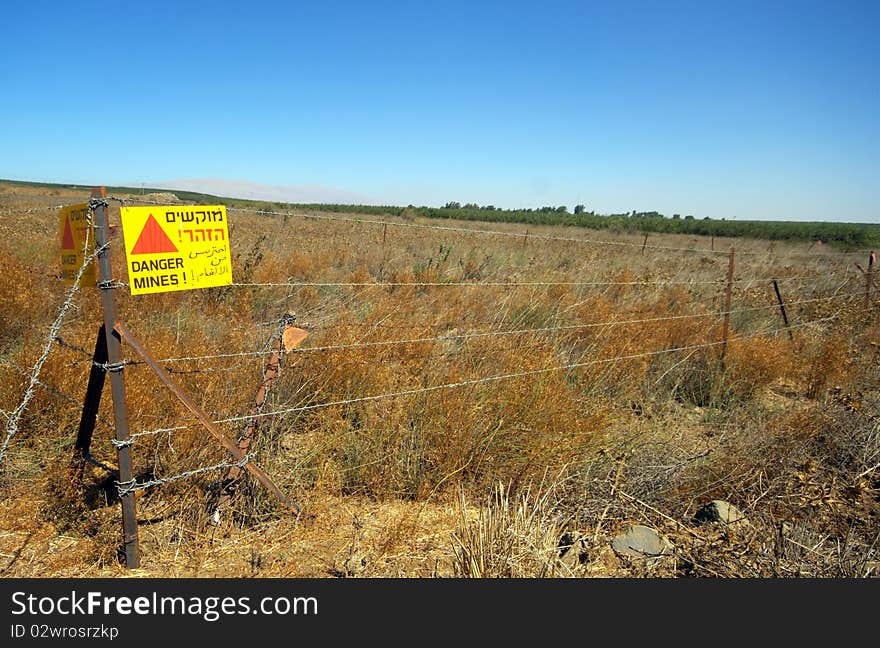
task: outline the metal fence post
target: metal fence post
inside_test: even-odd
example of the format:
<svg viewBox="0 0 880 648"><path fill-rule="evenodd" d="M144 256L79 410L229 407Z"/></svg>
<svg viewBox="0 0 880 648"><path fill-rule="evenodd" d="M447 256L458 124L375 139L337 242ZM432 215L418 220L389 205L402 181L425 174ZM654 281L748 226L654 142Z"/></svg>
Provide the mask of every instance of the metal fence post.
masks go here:
<svg viewBox="0 0 880 648"><path fill-rule="evenodd" d="M779 290L777 281L774 279L772 283L777 298L778 304L780 308L782 318L789 337L790 341L793 341L793 336L791 331L789 327L789 323L786 312L784 302L782 298Z"/></svg>
<svg viewBox="0 0 880 648"><path fill-rule="evenodd" d="M120 337L116 330L116 308L113 290L114 286L109 251L107 247L109 239L109 220L107 212L106 190L103 186L92 189L94 224L96 249L100 250L97 256L99 275L98 286L101 292L107 351L107 370L110 375L116 433L116 440L122 443L129 442L129 435L120 346ZM131 569L139 567L139 543L134 492L128 492L120 496L122 513L123 539L126 567ZM119 475L119 483L130 483L133 479L131 463L131 446L126 444L117 447Z"/></svg>
<svg viewBox="0 0 880 648"><path fill-rule="evenodd" d="M728 338L731 304L732 289L735 259L734 261L735 252L735 248L731 247L729 254L729 263L726 288L722 339L721 362L722 372L724 368L724 360L726 353Z"/></svg>
<svg viewBox="0 0 880 648"><path fill-rule="evenodd" d="M869 256L866 274L866 283L865 306L866 309L870 307L871 294L872 288L872 274L875 255L874 251L871 251Z"/></svg>

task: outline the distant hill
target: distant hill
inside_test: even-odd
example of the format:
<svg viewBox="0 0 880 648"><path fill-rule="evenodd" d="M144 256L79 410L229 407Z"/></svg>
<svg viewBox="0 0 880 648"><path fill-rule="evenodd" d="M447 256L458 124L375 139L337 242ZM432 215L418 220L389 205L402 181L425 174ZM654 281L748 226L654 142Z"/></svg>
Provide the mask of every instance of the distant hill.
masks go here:
<svg viewBox="0 0 880 648"><path fill-rule="evenodd" d="M94 185L86 185L21 181L16 180L0 179L0 183L16 186L52 189L66 189L80 191L89 191ZM226 199L216 196L201 193L175 190L173 193L178 196L181 200L219 203L223 204ZM161 188L106 186L108 194L115 193L133 194L150 193L166 193L170 190Z"/></svg>

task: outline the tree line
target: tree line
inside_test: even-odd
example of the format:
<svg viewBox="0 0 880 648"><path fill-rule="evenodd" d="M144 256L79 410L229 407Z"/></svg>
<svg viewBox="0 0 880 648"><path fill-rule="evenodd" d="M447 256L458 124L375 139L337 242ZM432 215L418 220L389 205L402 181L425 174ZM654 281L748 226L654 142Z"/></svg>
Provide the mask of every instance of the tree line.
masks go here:
<svg viewBox="0 0 880 648"><path fill-rule="evenodd" d="M340 213L410 217L420 216L432 218L544 225L573 226L608 230L619 233L661 233L775 240L820 242L845 249L863 248L880 245L880 225L859 223L803 221L731 220L675 214L669 217L655 211L600 214L586 210L585 205L576 205L571 212L567 206L545 206L540 208L500 209L492 205L480 206L473 203L461 204L452 200L441 207L416 206L410 205L406 207L392 206L325 204L301 204L296 207L317 211Z"/></svg>

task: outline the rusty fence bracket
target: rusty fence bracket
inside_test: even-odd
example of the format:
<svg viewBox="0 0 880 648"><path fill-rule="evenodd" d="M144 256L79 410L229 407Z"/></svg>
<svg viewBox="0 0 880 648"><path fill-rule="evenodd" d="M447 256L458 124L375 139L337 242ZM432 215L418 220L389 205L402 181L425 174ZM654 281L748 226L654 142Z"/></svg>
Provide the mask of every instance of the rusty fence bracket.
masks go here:
<svg viewBox="0 0 880 648"><path fill-rule="evenodd" d="M249 418L244 431L238 442L238 447L241 452L246 454L257 437L263 420L260 415L268 397L271 384L281 373L281 359L284 352L292 350L305 340L308 334L305 330L293 326L296 317L289 313L282 322L279 328L276 341L270 358L263 370L262 379L249 412ZM236 465L229 468L222 482L222 490L218 501L213 513L218 513L227 507L242 473L242 468Z"/></svg>
<svg viewBox="0 0 880 648"><path fill-rule="evenodd" d="M116 322L115 329L129 346L137 353L170 391L195 415L198 420L219 443L238 461L243 463L245 469L249 472L287 508L299 516L301 508L290 501L287 497L264 471L252 461L245 461L245 454L240 450L238 445L224 434L210 418L155 360L140 341L120 322Z"/></svg>

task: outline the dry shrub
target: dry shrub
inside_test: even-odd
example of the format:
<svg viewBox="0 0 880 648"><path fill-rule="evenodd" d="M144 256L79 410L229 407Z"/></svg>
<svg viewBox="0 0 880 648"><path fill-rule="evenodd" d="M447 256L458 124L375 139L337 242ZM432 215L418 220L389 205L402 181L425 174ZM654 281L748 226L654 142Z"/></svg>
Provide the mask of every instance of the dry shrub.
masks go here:
<svg viewBox="0 0 880 648"><path fill-rule="evenodd" d="M585 446L602 432L602 412L585 409L577 403L577 381L568 379L562 371L541 375L433 391L422 394L321 408L305 414L296 423L296 433L302 434L314 430L320 447L315 447L310 464L319 463L335 474L340 492L366 494L376 497L422 498L431 493L463 483L485 486L501 476L508 480L528 480L550 465L559 465L582 453ZM303 363L279 385L279 393L301 392L309 396L301 404L321 404L369 395L404 391L426 385L451 384L500 371L530 371L558 361L549 349L510 348L502 339L486 338L456 352L471 360L471 367L456 364L446 366L431 362L430 351L440 344L431 343L348 350L338 356L301 355ZM320 367L322 381L303 390L303 382ZM330 341L348 341L352 329L339 329Z"/></svg>
<svg viewBox="0 0 880 648"><path fill-rule="evenodd" d="M727 559L727 568L738 569L739 575L764 576L812 575L817 576L864 576L864 567L877 552L878 532L872 521L880 511L876 495L878 486L868 480L879 450L877 426L872 417L878 410L875 402L867 413L848 411L844 407L823 405L783 412L762 426L757 423L732 435L705 461L691 467L679 480L668 496L670 501L699 503L714 498L731 500L747 513L764 548L750 547L747 559ZM781 527L812 529L816 537L812 546L822 551L792 552L797 541ZM740 548L739 555L744 556L748 543ZM794 564L797 560L811 564Z"/></svg>
<svg viewBox="0 0 880 648"><path fill-rule="evenodd" d="M518 494L511 493L510 489L499 482L485 505L481 507L476 520L469 520L467 505L463 491L459 496L459 524L452 536L454 576L472 578L519 578L552 577L565 574L568 570L560 559L560 539L564 530L559 524L553 501L554 493L552 488L538 489L534 492L527 488Z"/></svg>
<svg viewBox="0 0 880 648"><path fill-rule="evenodd" d="M695 349L678 352L674 354L663 354L651 358L650 370L642 379L643 399L654 400L670 397L681 403L703 407L724 405L719 399L718 387L722 377L716 353L710 349Z"/></svg>
<svg viewBox="0 0 880 648"><path fill-rule="evenodd" d="M508 389L504 397L505 408L499 408L497 388L489 387L448 393L428 398L409 397L397 403L371 403L328 409L315 418L331 443L323 449L334 464L339 475L341 492L349 494L359 493L379 497L423 498L439 490L467 483L478 489L500 477L517 482L528 481L550 466L558 466L582 454L588 443L599 437L602 417L577 416L564 390L558 393L552 385L540 391L528 388ZM535 409L536 400L541 401L543 409Z"/></svg>
<svg viewBox="0 0 880 648"><path fill-rule="evenodd" d="M489 268L491 267L492 259L491 255L486 255L473 249L468 252L467 256L459 261L459 265L461 273L461 279L464 281L477 281L485 277Z"/></svg>
<svg viewBox="0 0 880 648"><path fill-rule="evenodd" d="M90 541L79 545L87 550L84 557L100 566L118 565L124 554L120 533L120 519L113 475L75 457L62 467L54 465L47 467L42 478L45 497L39 512L42 519L52 524L59 533L87 539Z"/></svg>
<svg viewBox="0 0 880 648"><path fill-rule="evenodd" d="M34 284L34 276L39 274L35 268L27 266L12 256L0 250L0 302L0 352L8 353L27 331L45 315L45 296L40 296L38 292L30 289Z"/></svg>
<svg viewBox="0 0 880 648"><path fill-rule="evenodd" d="M772 384L790 372L793 359L792 349L786 339L758 336L743 340L734 340L729 344L725 360L727 369L726 384L731 396L745 400L751 398L760 390Z"/></svg>
<svg viewBox="0 0 880 648"><path fill-rule="evenodd" d="M585 324L608 322L619 316L619 306L610 298L604 295L591 295L577 304L572 310L572 315L575 322ZM571 334L572 339L586 342L590 342L596 339L601 330L601 327L585 327L578 329L574 329Z"/></svg>
<svg viewBox="0 0 880 648"><path fill-rule="evenodd" d="M112 474L102 470L80 458L72 458L64 467L50 466L44 472L43 478L45 486L46 499L41 510L43 518L53 523L59 531L89 536L93 536L99 532L100 520L92 513L96 510L117 501Z"/></svg>
<svg viewBox="0 0 880 648"><path fill-rule="evenodd" d="M313 276L316 266L314 255L302 253L291 253L283 265L284 271L284 276L292 280L306 280Z"/></svg>
<svg viewBox="0 0 880 648"><path fill-rule="evenodd" d="M649 439L634 435L623 448L585 463L570 478L559 508L581 528L596 528L589 553L602 549L601 529L638 519L672 534L676 550L679 576L766 577L864 577L876 572L880 536L875 521L880 513L880 477L875 476L880 447L880 428L876 421L880 401L866 398L858 408L845 403L789 408L768 419L753 404L730 415L736 424L706 445L706 450L685 452L661 427L651 430ZM731 502L746 514L749 524L729 528L721 525L696 526L692 519L696 509L714 498ZM645 575L633 570L630 575Z"/></svg>
<svg viewBox="0 0 880 648"><path fill-rule="evenodd" d="M811 398L817 398L830 385L837 385L846 375L849 362L848 352L849 340L837 334L826 339L811 340L806 343L801 354L802 360L799 366L801 379L805 387L806 394Z"/></svg>

